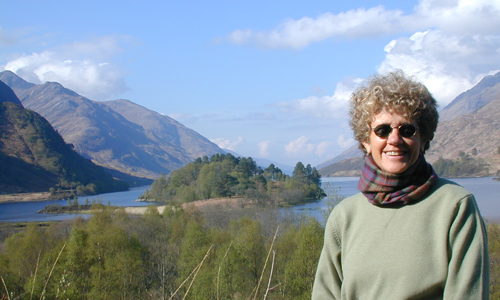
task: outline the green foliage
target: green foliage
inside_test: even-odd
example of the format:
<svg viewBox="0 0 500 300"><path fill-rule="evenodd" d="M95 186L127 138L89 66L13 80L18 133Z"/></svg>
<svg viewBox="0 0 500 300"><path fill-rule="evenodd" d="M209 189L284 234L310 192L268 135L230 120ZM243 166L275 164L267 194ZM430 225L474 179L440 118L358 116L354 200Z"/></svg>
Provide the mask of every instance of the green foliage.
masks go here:
<svg viewBox="0 0 500 300"><path fill-rule="evenodd" d="M286 265L285 272L288 276L284 279L288 279L286 287L289 294L294 295L294 299L310 299L311 291L313 286L316 269L323 243L323 229L317 220L310 217L303 222L295 235L296 243L296 248Z"/></svg>
<svg viewBox="0 0 500 300"><path fill-rule="evenodd" d="M490 264L490 299L496 300L500 299L500 224L490 224L487 226L488 236L488 245Z"/></svg>
<svg viewBox="0 0 500 300"><path fill-rule="evenodd" d="M282 205L294 205L323 198L325 194L321 187L321 177L318 171L310 165L305 166L299 162L295 168L293 177L288 176L273 164L264 170L259 167L252 158L236 157L230 154L217 154L209 158L200 158L180 169L174 171L167 178L164 174L152 184L151 189L147 191L139 198L174 204L190 202L198 200L222 197L244 197L254 200L258 205L265 206L271 203Z"/></svg>
<svg viewBox="0 0 500 300"><path fill-rule="evenodd" d="M99 299L171 299L189 299L263 299L267 293L267 299L310 299L315 272L323 242L324 228L317 219L292 215L271 217L268 210L262 210L256 215L244 215L248 210L222 211L230 219L228 226L215 226L206 220L207 212L202 213L192 208L181 209L172 207L161 214L152 205L144 216L132 218L122 212L113 212L104 206L88 220L76 219L73 224L58 223L47 228L41 227L34 223L28 225L24 230L13 233L0 243L0 275L10 293L8 297L3 286L0 290L0 299ZM487 228L490 259L490 299L500 299L500 224L488 224ZM340 197L331 197L332 202L339 201ZM337 191L332 188L329 192L333 194Z"/></svg>
<svg viewBox="0 0 500 300"><path fill-rule="evenodd" d="M232 218L227 226L213 226L207 223L203 214L193 208L170 208L159 214L156 207L149 207L145 216L132 218L120 211L115 212L103 206L89 220L77 219L72 225L60 223L45 229L32 224L22 231L12 234L0 246L0 274L13 299L168 299L175 293L174 299L181 299L187 295L187 299L262 299L267 292L267 299L301 299L311 292L311 285L322 243L323 230L317 221L308 218L301 221L287 217L271 218L262 211L263 215L259 217L242 216L239 212L228 212L227 216ZM0 299L8 298L3 287L0 291ZM279 227L276 240L272 237Z"/></svg>
<svg viewBox="0 0 500 300"><path fill-rule="evenodd" d="M474 158L470 155L460 151L459 157L455 160L445 159L441 157L437 162L432 165L439 176L449 178L478 176L487 174L488 170L485 163L482 159L478 158Z"/></svg>

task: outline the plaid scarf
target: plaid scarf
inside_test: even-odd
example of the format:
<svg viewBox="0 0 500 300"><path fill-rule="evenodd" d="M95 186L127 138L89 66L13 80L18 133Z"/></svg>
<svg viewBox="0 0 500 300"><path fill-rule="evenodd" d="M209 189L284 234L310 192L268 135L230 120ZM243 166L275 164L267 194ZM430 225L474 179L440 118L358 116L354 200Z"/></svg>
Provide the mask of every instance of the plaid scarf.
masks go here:
<svg viewBox="0 0 500 300"><path fill-rule="evenodd" d="M398 205L406 205L420 199L437 181L438 177L431 165L427 163L423 155L420 155L416 163L403 173L395 174L383 171L376 165L373 159L370 155L365 155L365 164L358 185L358 189L367 197L369 202L377 206Z"/></svg>

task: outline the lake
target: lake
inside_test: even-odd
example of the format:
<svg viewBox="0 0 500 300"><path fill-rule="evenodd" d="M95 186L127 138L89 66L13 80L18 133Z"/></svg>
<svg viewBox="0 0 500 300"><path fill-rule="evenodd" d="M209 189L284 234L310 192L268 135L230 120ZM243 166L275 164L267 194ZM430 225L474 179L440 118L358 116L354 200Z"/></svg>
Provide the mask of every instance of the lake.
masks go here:
<svg viewBox="0 0 500 300"><path fill-rule="evenodd" d="M0 203L0 222L15 222L38 221L59 221L61 220L75 218L79 216L88 217L88 215L76 214L39 214L38 211L42 209L47 205L57 205L66 206L68 202L67 200L51 200L47 201L36 201L18 202ZM94 200L99 201L104 205L123 206L142 206L153 205L149 202L136 202L135 200L151 186L145 186L141 187L134 187L127 191L103 194L92 196L79 197L78 202L83 205L88 198L90 203Z"/></svg>
<svg viewBox="0 0 500 300"><path fill-rule="evenodd" d="M42 209L47 205L51 205L58 204L62 206L68 205L66 200L59 200L57 201L38 201L7 203L0 203L0 222L52 221L56 221L75 218L78 216L88 217L88 215L74 214L38 214L37 212ZM466 188L475 195L480 211L485 219L496 222L500 221L500 182L495 180L491 177L485 177L481 178L462 178L450 179ZM84 204L86 199L99 201L105 205L109 204L115 206L145 206L154 204L146 202L138 202L134 201L150 186L131 188L129 191L104 194L94 196L82 197L78 199L80 204ZM350 196L358 192L357 187L358 177L332 177L332 178L322 178L323 183L333 182L335 187L338 187L338 193L346 197ZM298 213L308 213L322 220L322 215L321 211L325 206L325 199L317 202L294 207L290 209Z"/></svg>
<svg viewBox="0 0 500 300"><path fill-rule="evenodd" d="M471 192L475 197L480 211L484 219L493 222L500 222L500 181L493 180L493 177L482 177L480 178L452 178L451 180L461 185ZM331 177L329 178L322 178L322 183L331 182L339 188L338 193L346 197L353 195L359 192L357 188L359 177ZM321 201L294 207L294 211L301 213L308 213L320 220L323 220L322 211L326 207L325 203L325 199L321 200Z"/></svg>

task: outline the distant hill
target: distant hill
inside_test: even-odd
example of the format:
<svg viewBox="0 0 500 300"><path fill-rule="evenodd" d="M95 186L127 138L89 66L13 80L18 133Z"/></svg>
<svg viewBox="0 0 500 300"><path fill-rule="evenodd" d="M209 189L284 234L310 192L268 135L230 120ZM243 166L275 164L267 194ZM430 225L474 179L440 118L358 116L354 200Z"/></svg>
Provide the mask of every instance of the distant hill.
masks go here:
<svg viewBox="0 0 500 300"><path fill-rule="evenodd" d="M440 158L456 160L464 153L474 158L485 162L489 175L495 175L500 168L500 72L495 75L486 77L471 89L461 94L440 112L440 121L434 138L426 155L427 162L436 163ZM351 158L355 152L350 148L335 158L320 165L319 171L322 176L345 176L349 165L356 166L352 161L344 161L345 157ZM475 176L485 176L484 172ZM362 156L360 150L357 155Z"/></svg>
<svg viewBox="0 0 500 300"><path fill-rule="evenodd" d="M163 173L167 174L202 156L210 156L216 153L224 153L219 147L199 134L168 117L159 114L126 100L119 100L104 102L92 101L54 82L49 82L37 85L25 81L10 71L0 72L0 79L9 85L19 98L24 106L37 112L44 116L63 137L66 142L74 145L74 149L83 156L90 159L97 164L114 171L115 176L127 180L131 176L155 179Z"/></svg>
<svg viewBox="0 0 500 300"><path fill-rule="evenodd" d="M335 157L324 162L315 167L319 170L328 166L339 162L343 160L359 157L363 157L363 152L359 149L358 144L357 142L356 144L352 146Z"/></svg>
<svg viewBox="0 0 500 300"><path fill-rule="evenodd" d="M111 175L105 172L103 168L95 165L89 160L82 157L73 150L42 116L30 110L24 108L19 100L11 98L14 92L5 90L6 85L0 81L0 143L0 193L45 192L51 188L58 189L67 189L76 188L80 194L91 194L127 190L129 186L124 182L113 179Z"/></svg>
<svg viewBox="0 0 500 300"><path fill-rule="evenodd" d="M364 164L364 156L357 156L359 157L348 158L326 166L320 169L319 172L322 177L341 177L360 176L362 168Z"/></svg>

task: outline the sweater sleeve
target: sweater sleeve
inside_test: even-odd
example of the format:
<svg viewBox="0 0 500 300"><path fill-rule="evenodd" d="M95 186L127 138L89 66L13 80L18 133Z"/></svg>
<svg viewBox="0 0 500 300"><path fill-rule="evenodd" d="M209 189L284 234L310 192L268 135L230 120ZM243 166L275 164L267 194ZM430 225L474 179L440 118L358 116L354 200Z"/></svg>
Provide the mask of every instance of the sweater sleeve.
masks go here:
<svg viewBox="0 0 500 300"><path fill-rule="evenodd" d="M324 243L321 255L319 260L312 293L312 300L318 300L341 299L341 288L343 276L342 277L341 254L341 242L338 236L335 226L335 219L332 213L326 225Z"/></svg>
<svg viewBox="0 0 500 300"><path fill-rule="evenodd" d="M479 213L474 197L471 194L460 201L457 206L456 211L455 218L452 222L449 232L449 261L447 278L444 289L444 295L443 299L489 299L489 264L487 242L487 235L484 223Z"/></svg>

